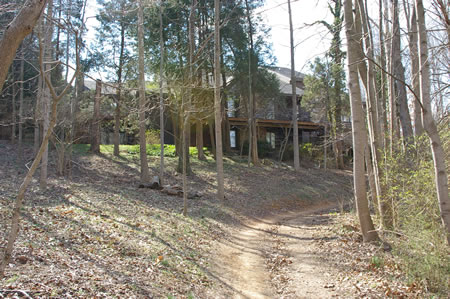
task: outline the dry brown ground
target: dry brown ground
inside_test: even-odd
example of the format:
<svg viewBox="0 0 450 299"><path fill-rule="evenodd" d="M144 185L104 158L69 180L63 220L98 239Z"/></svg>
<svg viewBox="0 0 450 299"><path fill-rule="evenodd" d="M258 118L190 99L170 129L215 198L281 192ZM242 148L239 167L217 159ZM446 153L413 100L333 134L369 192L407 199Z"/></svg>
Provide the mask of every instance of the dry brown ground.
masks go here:
<svg viewBox="0 0 450 299"><path fill-rule="evenodd" d="M20 237L5 279L0 282L3 295L12 296L11 290L22 290L36 298L152 298L298 298L412 296L421 295L413 286L405 287L394 261L384 262L382 268L374 264L374 257L384 250L378 245L362 243L352 218L334 213L339 205L349 203L351 198L351 174L347 171L327 171L303 167L300 173L295 173L290 166L275 164L251 168L237 158L227 159L225 165L226 201L220 204L215 198L215 163L210 159L204 163L192 158L193 175L189 178L191 189L202 194L201 198L189 201L189 218L181 216L182 200L178 197L171 197L154 190L138 188L138 156L122 152L122 158L114 158L108 152L99 156L87 155L76 156L72 179L60 178L51 173L48 191L39 191L36 179L28 192ZM4 141L0 146L0 249L4 248L13 200L26 169L23 162L18 162L14 146ZM181 184L181 177L174 172L176 160L169 158L167 184ZM157 173L158 159L150 158L153 173ZM31 160L31 152L28 148L26 157Z"/></svg>

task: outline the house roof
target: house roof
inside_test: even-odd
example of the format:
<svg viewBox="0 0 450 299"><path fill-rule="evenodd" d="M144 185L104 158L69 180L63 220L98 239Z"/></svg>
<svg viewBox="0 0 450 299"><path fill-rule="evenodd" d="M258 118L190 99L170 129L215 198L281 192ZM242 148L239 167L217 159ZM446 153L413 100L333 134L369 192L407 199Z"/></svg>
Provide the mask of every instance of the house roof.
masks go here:
<svg viewBox="0 0 450 299"><path fill-rule="evenodd" d="M277 77L280 83L280 92L283 94L287 95L291 95L292 94L292 90L291 79L290 74L291 70L287 68L277 67L270 67L272 68L268 68L268 71L273 74ZM296 87L296 94L300 96L304 95L304 90L300 88ZM296 80L303 80L304 76L304 75L299 72L296 72Z"/></svg>
<svg viewBox="0 0 450 299"><path fill-rule="evenodd" d="M102 84L102 88L101 93L103 95L115 95L117 92L117 88L114 86L117 86L117 83L105 82L107 84ZM95 90L96 88L96 81L92 80L85 80L84 83L85 88L86 88L89 90Z"/></svg>

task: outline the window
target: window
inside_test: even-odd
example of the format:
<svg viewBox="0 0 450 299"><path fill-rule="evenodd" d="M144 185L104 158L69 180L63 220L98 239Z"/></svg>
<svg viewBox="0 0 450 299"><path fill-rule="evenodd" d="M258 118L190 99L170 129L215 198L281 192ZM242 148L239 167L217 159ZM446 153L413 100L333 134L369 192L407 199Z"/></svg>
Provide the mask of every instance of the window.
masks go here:
<svg viewBox="0 0 450 299"><path fill-rule="evenodd" d="M267 132L266 135L266 142L271 145L271 148L274 149L275 149L275 133L273 132Z"/></svg>
<svg viewBox="0 0 450 299"><path fill-rule="evenodd" d="M230 130L230 144L231 148L236 148L236 130Z"/></svg>

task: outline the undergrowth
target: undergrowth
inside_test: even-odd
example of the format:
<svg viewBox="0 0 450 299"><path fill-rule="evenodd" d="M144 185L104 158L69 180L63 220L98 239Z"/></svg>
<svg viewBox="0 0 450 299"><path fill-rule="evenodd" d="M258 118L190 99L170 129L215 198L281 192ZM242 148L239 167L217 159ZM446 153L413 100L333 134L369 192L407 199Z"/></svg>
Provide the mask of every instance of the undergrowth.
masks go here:
<svg viewBox="0 0 450 299"><path fill-rule="evenodd" d="M394 217L394 229L401 237L390 236L389 240L393 246L393 254L398 257L400 265L406 274L408 281L412 284L418 284L428 291L444 297L449 294L450 270L450 263L449 248L446 242L445 233L440 216L439 206L436 193L435 178L433 163L429 140L425 135L416 139L415 144L407 151L398 150L392 157L388 158L384 168L387 172L385 178L386 191L385 198L392 206ZM441 136L448 162L450 138L449 131L441 130Z"/></svg>

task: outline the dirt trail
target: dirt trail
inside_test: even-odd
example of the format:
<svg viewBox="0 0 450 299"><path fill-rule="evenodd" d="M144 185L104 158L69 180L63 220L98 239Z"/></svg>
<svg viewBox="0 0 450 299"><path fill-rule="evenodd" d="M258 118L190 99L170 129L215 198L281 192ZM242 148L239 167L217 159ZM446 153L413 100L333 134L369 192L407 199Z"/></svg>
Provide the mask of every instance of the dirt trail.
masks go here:
<svg viewBox="0 0 450 299"><path fill-rule="evenodd" d="M300 212L293 212L270 216L263 219L254 219L243 224L240 228L235 230L230 240L224 240L216 247L214 271L228 286L234 298L328 298L338 295L333 291L334 284L330 283L333 270L318 256L312 244L315 239L321 238L318 232L321 222L326 221L326 216L317 215L319 212L333 208L337 204L323 203L316 206L311 206Z"/></svg>

